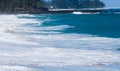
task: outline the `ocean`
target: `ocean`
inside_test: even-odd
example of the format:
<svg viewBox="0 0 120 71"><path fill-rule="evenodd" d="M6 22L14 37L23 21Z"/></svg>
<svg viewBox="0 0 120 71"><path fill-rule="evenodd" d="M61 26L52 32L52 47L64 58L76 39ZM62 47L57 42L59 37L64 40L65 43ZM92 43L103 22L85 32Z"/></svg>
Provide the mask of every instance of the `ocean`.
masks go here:
<svg viewBox="0 0 120 71"><path fill-rule="evenodd" d="M0 15L0 71L120 71L120 14L11 14L9 15Z"/></svg>

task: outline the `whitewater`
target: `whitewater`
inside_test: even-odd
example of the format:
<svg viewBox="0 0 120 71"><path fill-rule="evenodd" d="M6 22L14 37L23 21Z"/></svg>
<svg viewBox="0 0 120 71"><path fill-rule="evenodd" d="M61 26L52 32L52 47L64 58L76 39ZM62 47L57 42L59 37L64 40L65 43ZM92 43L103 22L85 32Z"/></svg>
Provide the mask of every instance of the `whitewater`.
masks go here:
<svg viewBox="0 0 120 71"><path fill-rule="evenodd" d="M117 38L113 36L113 37L107 35L105 36L95 34L86 33L80 32L78 33L76 32L81 30L72 30L77 27L68 23L84 23L80 20L74 21L74 19L79 19L78 15L69 14L72 15L69 17L63 15L39 15L19 14L17 15L0 15L0 71L119 71L120 69L120 51L119 53L120 47L120 39L118 36ZM75 17L77 16L78 18ZM65 20L60 20L63 19Z"/></svg>

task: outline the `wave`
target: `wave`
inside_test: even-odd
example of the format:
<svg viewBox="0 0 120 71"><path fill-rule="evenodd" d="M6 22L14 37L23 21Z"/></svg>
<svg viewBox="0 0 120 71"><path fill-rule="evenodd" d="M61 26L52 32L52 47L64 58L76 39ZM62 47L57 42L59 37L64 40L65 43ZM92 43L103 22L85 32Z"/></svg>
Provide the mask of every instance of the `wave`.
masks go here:
<svg viewBox="0 0 120 71"><path fill-rule="evenodd" d="M9 70L16 71L32 71L32 69L27 67L21 66L14 66L4 65L0 65L0 70L3 71L11 71Z"/></svg>
<svg viewBox="0 0 120 71"><path fill-rule="evenodd" d="M73 14L99 14L99 12L95 13L90 13L78 12L73 12Z"/></svg>
<svg viewBox="0 0 120 71"><path fill-rule="evenodd" d="M115 50L119 49L120 42L119 41L120 39L118 38L112 38L95 36L88 34L64 33L60 31L63 31L69 28L75 28L74 26L66 25L66 24L51 26L43 26L45 21L40 18L35 19L35 18L32 19L33 16L25 15L26 16L31 18L24 18L23 18L17 15L0 15L0 57L3 59L0 59L0 70L10 71L8 70L17 71L33 71L40 67L58 67L77 66L102 66L116 64L120 64L120 54ZM39 27L37 27L38 25L39 23ZM32 26L35 25L37 26Z"/></svg>
<svg viewBox="0 0 120 71"><path fill-rule="evenodd" d="M0 64L5 65L19 65L28 67L30 66L34 67L35 65L35 67L48 66L58 67L65 66L89 66L94 65L92 66L97 65L95 66L103 65L116 64L120 63L120 55L116 53L109 51L103 51L95 50L97 51L89 50L73 49L59 48L45 47L47 48L43 47L45 48L20 48L22 49L17 48L20 50L15 50L15 48L14 48L11 53L11 51L7 51L8 50L12 48L10 48L0 52L0 57L3 57L3 59L0 59ZM6 50L7 52L5 52ZM84 61L85 59L85 63Z"/></svg>

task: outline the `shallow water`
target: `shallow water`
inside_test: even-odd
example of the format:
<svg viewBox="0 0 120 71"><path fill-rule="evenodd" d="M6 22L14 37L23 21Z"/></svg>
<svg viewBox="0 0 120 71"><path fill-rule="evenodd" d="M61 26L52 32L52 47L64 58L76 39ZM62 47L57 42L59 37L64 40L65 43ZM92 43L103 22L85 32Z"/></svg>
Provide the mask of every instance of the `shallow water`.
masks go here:
<svg viewBox="0 0 120 71"><path fill-rule="evenodd" d="M120 19L120 15L118 14L85 14L79 15L69 14L63 15L65 14L47 15L38 15L40 14L34 15L24 14L20 14L18 15L0 15L0 70L3 71L55 71L118 71L120 70L119 65L120 67L120 51L119 53L120 45L120 25L119 21Z"/></svg>

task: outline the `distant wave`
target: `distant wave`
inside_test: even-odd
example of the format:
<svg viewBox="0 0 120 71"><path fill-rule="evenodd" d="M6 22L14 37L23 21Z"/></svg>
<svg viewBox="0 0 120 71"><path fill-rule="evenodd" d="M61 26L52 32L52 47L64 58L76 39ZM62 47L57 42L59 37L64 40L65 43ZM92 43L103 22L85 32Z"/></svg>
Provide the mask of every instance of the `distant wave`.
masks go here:
<svg viewBox="0 0 120 71"><path fill-rule="evenodd" d="M73 14L99 14L99 12L97 13L90 13L78 12L73 12Z"/></svg>

